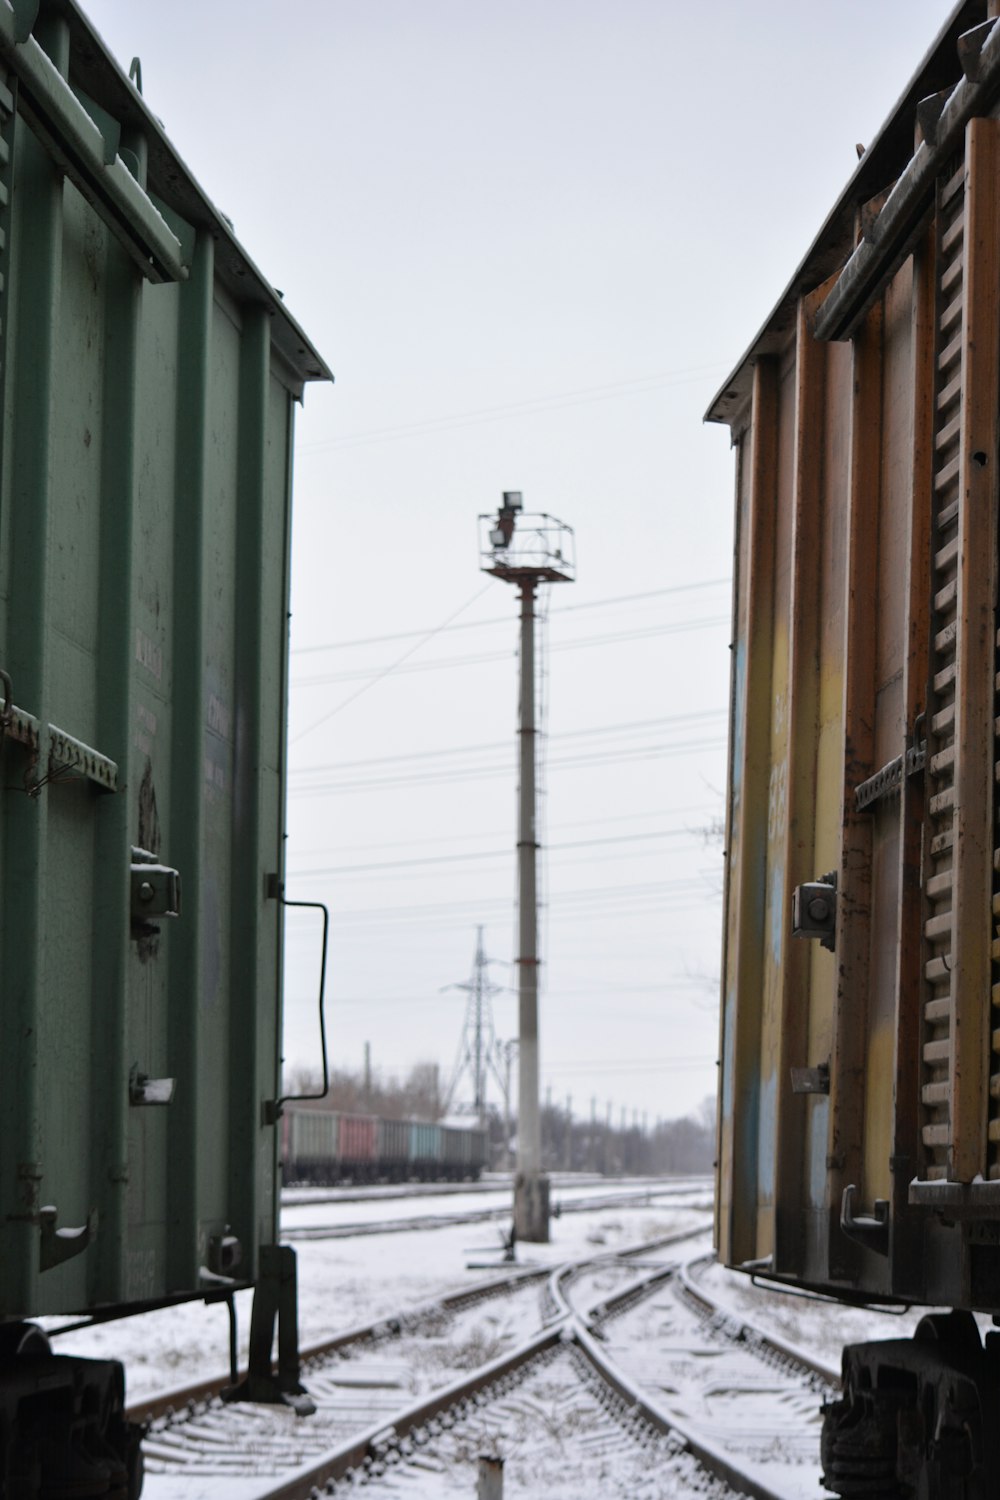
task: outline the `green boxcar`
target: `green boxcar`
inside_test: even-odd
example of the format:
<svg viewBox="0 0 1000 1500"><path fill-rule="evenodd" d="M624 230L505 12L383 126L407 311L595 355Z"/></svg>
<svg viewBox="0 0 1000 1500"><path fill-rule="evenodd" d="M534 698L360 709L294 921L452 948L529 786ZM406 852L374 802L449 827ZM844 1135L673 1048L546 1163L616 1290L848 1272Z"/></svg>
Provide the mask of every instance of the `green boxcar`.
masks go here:
<svg viewBox="0 0 1000 1500"><path fill-rule="evenodd" d="M71 0L43 0L40 13L0 0L0 671L2 998L0 1002L0 1318L139 1306L202 1293L213 1275L229 1274L242 1285L275 1273L278 1183L275 1120L281 1023L283 787L293 406L307 381L330 378L326 366L175 154L159 123Z"/></svg>
<svg viewBox="0 0 1000 1500"><path fill-rule="evenodd" d="M288 1123L288 1144L285 1155L289 1165L294 1164L292 1180L332 1183L338 1180L338 1115L327 1111L289 1108L284 1116Z"/></svg>
<svg viewBox="0 0 1000 1500"><path fill-rule="evenodd" d="M422 1179L433 1180L440 1174L442 1161L442 1127L434 1123L415 1121L409 1124L408 1152L411 1174Z"/></svg>

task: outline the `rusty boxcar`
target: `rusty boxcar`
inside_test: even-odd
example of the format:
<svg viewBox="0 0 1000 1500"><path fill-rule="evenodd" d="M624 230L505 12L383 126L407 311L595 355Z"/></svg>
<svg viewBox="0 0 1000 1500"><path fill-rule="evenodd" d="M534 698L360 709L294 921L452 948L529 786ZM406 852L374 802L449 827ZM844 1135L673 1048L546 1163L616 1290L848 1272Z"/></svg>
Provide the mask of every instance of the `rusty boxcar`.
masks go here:
<svg viewBox="0 0 1000 1500"><path fill-rule="evenodd" d="M823 1454L826 1486L843 1494L994 1495L1000 1491L1000 1360L992 1334L983 1343L971 1312L1000 1313L1000 744L998 566L1000 487L1000 5L968 0L956 7L885 127L871 144L768 321L713 402L708 418L731 425L737 457L734 619L716 1243L726 1264L849 1300L929 1304L953 1311L925 1318L915 1339L856 1346L845 1352L843 1399L826 1411Z"/></svg>

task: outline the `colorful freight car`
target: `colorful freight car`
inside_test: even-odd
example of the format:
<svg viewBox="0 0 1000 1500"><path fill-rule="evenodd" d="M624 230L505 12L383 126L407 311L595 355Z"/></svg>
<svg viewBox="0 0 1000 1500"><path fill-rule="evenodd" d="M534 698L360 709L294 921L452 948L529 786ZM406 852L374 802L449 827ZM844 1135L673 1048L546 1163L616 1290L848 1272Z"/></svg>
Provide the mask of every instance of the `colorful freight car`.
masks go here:
<svg viewBox="0 0 1000 1500"><path fill-rule="evenodd" d="M283 822L291 450L294 407L308 381L330 378L325 364L177 155L160 123L72 0L0 1L0 754L0 909L5 935L0 1013L0 1321L4 1321L0 1490L21 1495L98 1493L73 1466L81 1445L116 1447L133 1496L140 1482L136 1444L121 1420L121 1370L112 1363L49 1358L15 1359L17 1324L37 1314L115 1315L239 1286L266 1285L287 1310L294 1260L277 1242L277 1108L281 1013ZM271 1330L262 1327L252 1354L251 1387L275 1398L296 1389L295 1359L271 1379ZM58 1439L59 1407L77 1402L74 1445Z"/></svg>
<svg viewBox="0 0 1000 1500"><path fill-rule="evenodd" d="M282 1132L282 1166L284 1182L325 1184L345 1182L477 1180L489 1161L488 1133L480 1128L352 1115L304 1106L288 1105L285 1110Z"/></svg>
<svg viewBox="0 0 1000 1500"><path fill-rule="evenodd" d="M774 312L711 406L708 417L731 426L737 457L734 617L717 1216L718 1250L728 1265L854 1302L929 1304L953 1310L925 1318L915 1338L853 1346L844 1352L844 1396L825 1410L824 1483L836 1493L967 1497L1000 1494L1000 1352L980 1336L972 1312L1000 1314L1000 742L998 573L1000 469L1000 6L958 4L886 126L869 146Z"/></svg>

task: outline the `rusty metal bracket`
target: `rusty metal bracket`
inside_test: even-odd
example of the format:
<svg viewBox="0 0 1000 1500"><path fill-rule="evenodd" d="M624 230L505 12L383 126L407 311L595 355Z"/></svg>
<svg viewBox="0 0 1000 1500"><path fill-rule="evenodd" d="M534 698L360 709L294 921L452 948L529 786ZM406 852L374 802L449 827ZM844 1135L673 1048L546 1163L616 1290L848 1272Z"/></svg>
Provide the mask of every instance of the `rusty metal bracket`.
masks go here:
<svg viewBox="0 0 1000 1500"><path fill-rule="evenodd" d="M854 792L855 810L864 811L877 801L897 794L901 789L904 779L921 771L926 763L926 740L907 747L904 753L888 763L872 776L857 786Z"/></svg>
<svg viewBox="0 0 1000 1500"><path fill-rule="evenodd" d="M792 1090L793 1094L830 1095L830 1063L822 1063L815 1067L794 1067L790 1069Z"/></svg>
<svg viewBox="0 0 1000 1500"><path fill-rule="evenodd" d="M42 1272L52 1269L86 1250L96 1237L98 1218L97 1210L91 1211L84 1225L72 1228L57 1229L58 1212L56 1207L48 1206L39 1210L38 1217L41 1232L39 1255L39 1267Z"/></svg>
<svg viewBox="0 0 1000 1500"><path fill-rule="evenodd" d="M890 1206L887 1199L875 1199L873 1216L855 1215L853 1211L854 1196L857 1190L855 1184L845 1186L841 1203L840 1226L843 1233L847 1238L880 1255L887 1256L889 1252L889 1220Z"/></svg>
<svg viewBox="0 0 1000 1500"><path fill-rule="evenodd" d="M115 762L68 732L51 723L48 727L48 773L36 783L37 789L71 771L106 791L118 791L119 768ZM12 678L6 670L0 669L0 680L4 696L3 707L0 711L0 749L7 739L20 744L38 756L41 737L39 720L14 704Z"/></svg>

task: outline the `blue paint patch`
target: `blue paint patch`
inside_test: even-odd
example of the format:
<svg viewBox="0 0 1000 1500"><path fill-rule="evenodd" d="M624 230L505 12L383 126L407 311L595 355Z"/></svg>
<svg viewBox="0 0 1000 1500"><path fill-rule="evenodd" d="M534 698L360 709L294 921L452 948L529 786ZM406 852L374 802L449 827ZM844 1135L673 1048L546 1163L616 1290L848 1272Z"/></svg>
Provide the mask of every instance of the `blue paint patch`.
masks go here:
<svg viewBox="0 0 1000 1500"><path fill-rule="evenodd" d="M784 889L783 868L777 864L770 872L770 947L775 964L780 964L783 936L784 938Z"/></svg>
<svg viewBox="0 0 1000 1500"><path fill-rule="evenodd" d="M777 1090L776 1077L773 1072L763 1083L760 1095L758 1111L757 1184L758 1202L762 1204L772 1204L774 1195L776 1127L776 1096Z"/></svg>
<svg viewBox="0 0 1000 1500"><path fill-rule="evenodd" d="M746 673L746 655L744 643L738 640L734 645L733 662L733 717L731 729L731 754L730 777L732 807L736 810L740 805L742 786L742 760Z"/></svg>
<svg viewBox="0 0 1000 1500"><path fill-rule="evenodd" d="M814 1095L812 1103L809 1125L809 1145L808 1154L809 1170L808 1193L810 1204L813 1208L820 1209L824 1207L826 1195L827 1169L826 1165L829 1121L829 1098Z"/></svg>
<svg viewBox="0 0 1000 1500"><path fill-rule="evenodd" d="M725 997L723 1027L722 1088L722 1121L732 1121L735 1080L735 1064L736 998L733 989L728 989Z"/></svg>

